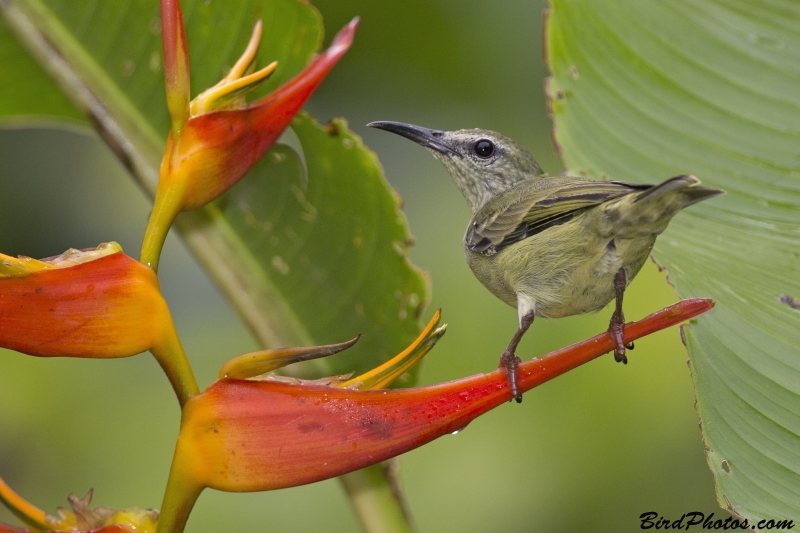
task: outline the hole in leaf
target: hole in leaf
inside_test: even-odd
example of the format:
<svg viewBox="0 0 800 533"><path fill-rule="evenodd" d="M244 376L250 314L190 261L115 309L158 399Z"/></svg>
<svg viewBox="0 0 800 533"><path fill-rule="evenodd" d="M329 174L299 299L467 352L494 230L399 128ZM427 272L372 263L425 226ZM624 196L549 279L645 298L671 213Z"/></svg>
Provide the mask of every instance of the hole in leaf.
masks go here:
<svg viewBox="0 0 800 533"><path fill-rule="evenodd" d="M800 299L794 297L786 294L779 297L779 301L786 304L793 309L800 310Z"/></svg>

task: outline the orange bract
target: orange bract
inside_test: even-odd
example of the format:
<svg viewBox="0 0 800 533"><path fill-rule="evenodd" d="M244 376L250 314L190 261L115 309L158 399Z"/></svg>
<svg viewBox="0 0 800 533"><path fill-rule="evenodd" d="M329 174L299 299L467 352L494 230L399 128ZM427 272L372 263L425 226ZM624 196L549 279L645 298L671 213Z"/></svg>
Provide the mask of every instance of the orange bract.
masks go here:
<svg viewBox="0 0 800 533"><path fill-rule="evenodd" d="M168 376L181 404L199 391L192 371L176 333L168 307L161 294L155 271L124 254L115 242L92 250L71 250L59 256L41 261L27 258L16 259L0 255L0 277L0 290L0 346L31 355L45 357L116 358L132 356L150 349Z"/></svg>
<svg viewBox="0 0 800 533"><path fill-rule="evenodd" d="M56 356L105 358L126 357L146 351L155 345L162 334L164 323L171 323L169 312L160 292L158 281L153 271L120 251L94 260L66 267L42 270L18 277L0 278L0 346L35 356Z"/></svg>

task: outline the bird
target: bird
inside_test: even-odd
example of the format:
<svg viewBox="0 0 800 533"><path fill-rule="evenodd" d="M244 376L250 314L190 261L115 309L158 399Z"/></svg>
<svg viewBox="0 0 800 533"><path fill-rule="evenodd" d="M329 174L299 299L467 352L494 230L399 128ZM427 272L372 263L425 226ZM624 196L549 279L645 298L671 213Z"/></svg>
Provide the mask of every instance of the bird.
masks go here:
<svg viewBox="0 0 800 533"><path fill-rule="evenodd" d="M500 300L517 309L519 326L500 358L499 366L505 368L513 398L519 403L523 400L518 383L518 344L536 317L557 318L599 311L615 298L616 305L607 328L615 344L614 357L617 362L627 363L626 350L634 347L624 343L624 316L622 305L625 290L648 258L658 235L663 232L674 215L683 208L724 193L721 189L699 185L700 180L690 175L676 176L657 185L649 185L562 175L548 177L530 153L519 143L499 133L481 129L440 131L395 121L376 121L366 125L403 136L428 149L444 166L469 205L471 217L463 239L463 248L468 265L479 281Z"/></svg>

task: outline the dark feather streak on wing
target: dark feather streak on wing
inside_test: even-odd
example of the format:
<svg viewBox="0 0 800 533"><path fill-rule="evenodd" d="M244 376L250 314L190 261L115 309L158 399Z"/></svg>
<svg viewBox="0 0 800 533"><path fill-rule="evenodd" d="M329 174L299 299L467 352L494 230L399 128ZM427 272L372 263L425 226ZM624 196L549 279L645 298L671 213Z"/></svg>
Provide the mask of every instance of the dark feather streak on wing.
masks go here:
<svg viewBox="0 0 800 533"><path fill-rule="evenodd" d="M609 183L622 186L630 189L637 190L641 191L650 189L655 186L652 184L640 184L632 183L617 181L609 181L605 183Z"/></svg>
<svg viewBox="0 0 800 533"><path fill-rule="evenodd" d="M556 196L547 198L534 204L539 207L551 207L559 203L566 202L586 202L593 205L598 204L610 199L609 193L605 192L593 192L595 193L590 193L562 196Z"/></svg>
<svg viewBox="0 0 800 533"><path fill-rule="evenodd" d="M540 220L535 227L531 227L528 223L524 222L519 225L515 230L507 235L496 249L496 252L509 245L539 233L551 227L565 223L572 219L576 213L572 211Z"/></svg>
<svg viewBox="0 0 800 533"><path fill-rule="evenodd" d="M470 226L465 237L468 248L473 252L492 255L513 244L560 224L566 223L581 211L635 192L649 189L653 185L643 185L612 181L600 182L589 182L581 181L553 190L552 195L530 202L524 198L484 222L477 221Z"/></svg>

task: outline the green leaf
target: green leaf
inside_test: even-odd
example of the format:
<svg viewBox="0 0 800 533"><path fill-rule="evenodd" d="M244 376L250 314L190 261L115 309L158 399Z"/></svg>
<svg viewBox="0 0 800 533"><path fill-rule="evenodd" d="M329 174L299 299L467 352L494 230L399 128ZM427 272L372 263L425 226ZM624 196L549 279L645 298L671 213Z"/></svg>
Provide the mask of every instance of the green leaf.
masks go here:
<svg viewBox="0 0 800 533"><path fill-rule="evenodd" d="M0 21L0 121L10 116L28 116L32 115L49 116L78 120L86 120L47 76L39 64L34 61L10 31Z"/></svg>
<svg viewBox="0 0 800 533"><path fill-rule="evenodd" d="M800 5L790 2L628 0L611 5L587 1L554 0L547 24L547 56L553 74L548 89L555 126L555 137L569 171L601 178L656 183L680 173L694 174L706 184L726 189L729 194L692 207L678 215L657 242L654 255L681 296L708 296L718 301L715 309L684 329L708 462L715 476L719 503L754 524L763 519L800 519L800 311L789 306L800 293L800 67Z"/></svg>
<svg viewBox="0 0 800 533"><path fill-rule="evenodd" d="M417 317L428 296L424 278L404 257L411 236L375 156L340 122L335 123L333 136L307 116L294 123L306 158L308 189L304 191L299 162L289 148L277 147L220 201L203 209L179 216L175 223L190 248L229 297L260 342L268 347L335 343L363 333L360 343L331 362L319 361L303 375L359 371L374 367L406 347L419 331ZM52 0L1 1L0 13L8 26L95 127L150 194L154 191L169 123L164 92L158 1L105 2ZM265 23L257 65L279 60L279 68L252 99L277 87L300 71L320 48L322 37L321 17L312 6L299 0L253 0L237 3L182 1L191 69L192 96L218 82L244 50L257 17ZM23 56L10 55L11 70L31 62ZM13 113L23 108L21 102L7 107Z"/></svg>
<svg viewBox="0 0 800 533"><path fill-rule="evenodd" d="M302 185L299 157L289 147L277 146L258 164L259 175L252 174L214 203L218 214L236 235L230 238L247 244L256 262L265 266L273 301L279 300L288 307L315 342L329 342L363 333L358 344L344 352L315 362L324 366L326 374L362 373L376 366L374 357L385 360L397 354L388 349L385 339L404 335L410 339L418 333L417 319L428 290L418 271L410 268L405 256L409 246L406 220L398 212L397 200L386 186L377 158L339 118L324 128L303 112L291 124L303 147L309 178L307 188ZM263 176L269 176L269 186L264 187Z"/></svg>

